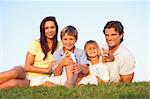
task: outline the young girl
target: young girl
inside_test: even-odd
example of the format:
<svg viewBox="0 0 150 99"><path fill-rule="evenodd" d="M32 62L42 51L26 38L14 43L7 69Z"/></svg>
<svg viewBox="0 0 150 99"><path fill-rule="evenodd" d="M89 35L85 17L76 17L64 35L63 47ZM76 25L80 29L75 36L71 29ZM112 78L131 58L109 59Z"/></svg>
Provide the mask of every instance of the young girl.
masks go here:
<svg viewBox="0 0 150 99"><path fill-rule="evenodd" d="M102 57L102 54L98 45L96 42L97 41L91 40L90 40L86 42L84 48L85 51L87 55L88 59L90 62L90 67L89 65L90 72L88 76L82 78L80 82L79 81L78 85L85 84L91 84L98 85L98 82L108 82L109 80L109 74L106 66L106 62L110 62L115 60L114 59L113 55L110 54L110 55L107 54L105 49L103 52L104 57L103 55Z"/></svg>

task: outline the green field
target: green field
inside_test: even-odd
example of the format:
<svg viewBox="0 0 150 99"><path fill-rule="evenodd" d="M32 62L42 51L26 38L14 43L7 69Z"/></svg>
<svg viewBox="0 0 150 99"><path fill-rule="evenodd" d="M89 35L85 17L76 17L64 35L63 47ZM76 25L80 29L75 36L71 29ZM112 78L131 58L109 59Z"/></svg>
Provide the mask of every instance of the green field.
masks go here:
<svg viewBox="0 0 150 99"><path fill-rule="evenodd" d="M88 85L84 86L76 87L69 89L66 88L61 86L51 88L43 87L36 87L20 88L16 88L4 90L0 90L0 99L150 99L150 82L133 82L135 83L128 84L120 83L116 83L100 84L97 86L92 85Z"/></svg>

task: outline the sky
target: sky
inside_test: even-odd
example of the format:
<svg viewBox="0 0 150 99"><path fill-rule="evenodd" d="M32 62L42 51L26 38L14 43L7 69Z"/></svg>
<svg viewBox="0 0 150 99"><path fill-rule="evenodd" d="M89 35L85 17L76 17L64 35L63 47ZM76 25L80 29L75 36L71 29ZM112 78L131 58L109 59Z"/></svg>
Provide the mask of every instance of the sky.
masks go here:
<svg viewBox="0 0 150 99"><path fill-rule="evenodd" d="M123 43L132 53L135 58L136 62L135 67L135 74L134 81L150 81L150 69L148 59L150 55L149 51L150 47L148 43L150 42L149 37L150 28L149 23L150 23L148 10L150 9L148 6L149 4L148 0L107 0L103 1L103 0L98 1L94 0L94 1L90 0L64 1L57 0L53 1L52 0L48 1L36 0L28 1L30 0L15 0L17 1L11 0L1 0L0 3L0 62L0 72L7 70L17 65L23 65L25 61L26 52L30 43L33 39L38 39L40 36L40 28L39 30L40 23L45 17L50 16L55 16L59 26L59 33L62 28L68 25L72 25L76 27L79 33L78 36L78 40L76 46L83 49L84 43L88 40L96 40L101 47L105 43L105 39L103 33L103 28L108 21L115 20L121 21L124 26L124 30L125 34ZM60 37L58 34L58 38L60 41Z"/></svg>

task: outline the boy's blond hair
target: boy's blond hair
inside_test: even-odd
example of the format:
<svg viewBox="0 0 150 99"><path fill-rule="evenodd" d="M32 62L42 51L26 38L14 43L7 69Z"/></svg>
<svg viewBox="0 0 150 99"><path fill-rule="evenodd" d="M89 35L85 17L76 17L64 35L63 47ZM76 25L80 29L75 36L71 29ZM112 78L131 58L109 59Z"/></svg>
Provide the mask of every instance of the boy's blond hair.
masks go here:
<svg viewBox="0 0 150 99"><path fill-rule="evenodd" d="M76 42L78 38L78 32L76 28L73 26L69 25L65 27L64 27L61 32L60 34L61 40L62 38L65 34L68 34L70 36L74 36L76 38Z"/></svg>

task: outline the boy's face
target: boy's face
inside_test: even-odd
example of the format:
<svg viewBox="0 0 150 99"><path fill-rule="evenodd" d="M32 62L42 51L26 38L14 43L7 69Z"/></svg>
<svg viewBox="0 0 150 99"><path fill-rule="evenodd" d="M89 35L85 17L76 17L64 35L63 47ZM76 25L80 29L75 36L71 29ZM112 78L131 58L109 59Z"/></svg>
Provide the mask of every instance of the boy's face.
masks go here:
<svg viewBox="0 0 150 99"><path fill-rule="evenodd" d="M75 45L76 39L74 36L70 36L66 33L62 38L62 40L61 40L65 51L66 50L72 51Z"/></svg>
<svg viewBox="0 0 150 99"><path fill-rule="evenodd" d="M88 44L86 47L85 52L86 52L88 57L93 58L97 56L99 56L100 52L100 50L96 44Z"/></svg>

